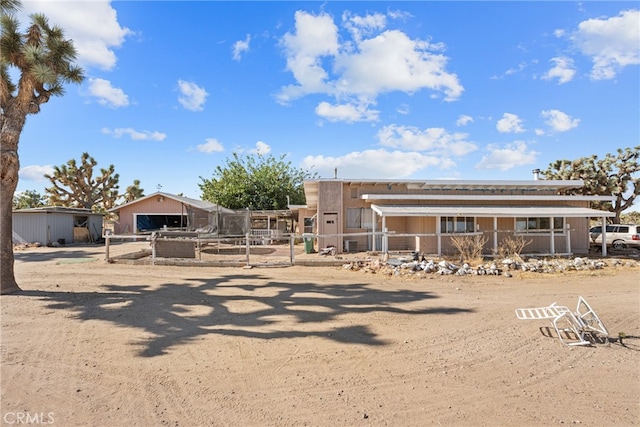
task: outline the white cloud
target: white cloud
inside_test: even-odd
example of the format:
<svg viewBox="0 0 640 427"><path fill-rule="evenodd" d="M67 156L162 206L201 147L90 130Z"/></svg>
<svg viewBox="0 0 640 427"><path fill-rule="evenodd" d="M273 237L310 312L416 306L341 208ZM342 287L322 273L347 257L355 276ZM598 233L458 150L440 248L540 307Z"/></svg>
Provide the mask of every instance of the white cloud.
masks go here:
<svg viewBox="0 0 640 427"><path fill-rule="evenodd" d="M205 89L200 87L193 82L178 80L178 87L181 94L178 99L179 103L186 109L192 111L202 111L208 95Z"/></svg>
<svg viewBox="0 0 640 427"><path fill-rule="evenodd" d="M456 121L456 126L461 127L465 126L474 121L473 117L472 117L468 115L460 115L458 119Z"/></svg>
<svg viewBox="0 0 640 427"><path fill-rule="evenodd" d="M514 74L521 72L525 70L527 66L527 64L523 62L522 62L515 68L511 68L505 71L504 75L506 76Z"/></svg>
<svg viewBox="0 0 640 427"><path fill-rule="evenodd" d="M496 129L501 133L520 133L525 131L522 125L522 120L516 114L508 113L504 113L502 119L498 120L496 125Z"/></svg>
<svg viewBox="0 0 640 427"><path fill-rule="evenodd" d="M419 40L412 40L405 33L395 30L388 30L373 38L364 40L357 45L357 51L352 54L343 54L336 58L336 69L340 74L335 84L338 93L362 97L373 98L384 92L400 91L408 93L413 93L425 88L444 93L445 100L451 101L460 97L463 91L456 75L445 72L448 58L438 52L444 49L442 45Z"/></svg>
<svg viewBox="0 0 640 427"><path fill-rule="evenodd" d="M348 29L355 41L360 41L363 35L369 35L386 27L386 15L379 13L369 14L364 16L354 15L347 11L343 13L342 19L344 27Z"/></svg>
<svg viewBox="0 0 640 427"><path fill-rule="evenodd" d="M278 97L280 102L286 103L293 99L303 96L308 93L318 93L328 91L329 88L325 81L329 74L322 68L321 59L325 56L336 56L339 48L337 30L332 18L326 14L315 16L299 10L295 14L295 34L288 33L283 36L281 43L285 50L287 69L293 73L294 78L298 83L297 87L293 85L282 88Z"/></svg>
<svg viewBox="0 0 640 427"><path fill-rule="evenodd" d="M585 55L591 58L593 65L590 77L595 80L612 79L623 67L640 64L640 24L640 10L626 10L620 12L618 16L607 18L597 18L584 21L579 24L577 30L571 34L570 38L578 49Z"/></svg>
<svg viewBox="0 0 640 427"><path fill-rule="evenodd" d="M91 96L98 98L98 103L102 105L111 107L113 108L124 107L129 105L128 97L122 89L113 87L110 81L98 78L90 78L89 81L88 91Z"/></svg>
<svg viewBox="0 0 640 427"><path fill-rule="evenodd" d="M542 76L542 79L547 80L558 79L558 84L563 84L568 82L572 80L576 73L574 65L574 61L570 58L564 57L554 57L549 61L555 63L554 67L550 69L547 73Z"/></svg>
<svg viewBox="0 0 640 427"><path fill-rule="evenodd" d="M442 128L428 128L423 130L409 126L390 125L382 128L377 135L380 144L387 147L398 148L413 151L427 151L435 154L461 156L477 150L477 145L467 140L468 134L464 133L450 133Z"/></svg>
<svg viewBox="0 0 640 427"><path fill-rule="evenodd" d="M270 153L271 151L271 147L267 144L262 141L258 141L257 143L256 141L255 148L250 150L249 149L249 153L261 155L265 155Z"/></svg>
<svg viewBox="0 0 640 427"><path fill-rule="evenodd" d="M71 3L63 3L56 1L36 0L22 1L25 14L42 13L48 17L51 24L56 24L63 28L66 39L72 39L77 52L77 59L79 64L85 67L95 66L105 70L110 70L115 66L117 59L114 49L120 47L124 42L126 37L132 34L131 30L119 24L116 10L111 7L110 1L104 0L78 1ZM27 22L24 18L20 18L23 23Z"/></svg>
<svg viewBox="0 0 640 427"><path fill-rule="evenodd" d="M50 175L53 174L54 168L50 165L28 165L30 166L21 167L19 171L19 178L24 180L37 181L48 181L44 176L46 174Z"/></svg>
<svg viewBox="0 0 640 427"><path fill-rule="evenodd" d="M342 156L335 157L319 155L305 157L302 162L301 167L318 173L321 177L328 178L334 176L334 170L338 168L338 176L342 178L356 178L371 179L383 176L390 179L397 178L406 178L419 171L434 167L445 169L455 166L451 160L437 156L430 156L415 152L389 151L385 149L377 150L367 150L359 152L352 152Z"/></svg>
<svg viewBox="0 0 640 427"><path fill-rule="evenodd" d="M248 33L244 41L236 41L233 46L233 54L232 56L235 61L240 61L243 53L249 51L249 47L251 39L251 37Z"/></svg>
<svg viewBox="0 0 640 427"><path fill-rule="evenodd" d="M345 40L340 44L338 28L329 14L312 15L299 10L295 15L295 31L284 35L281 42L287 61L287 69L292 72L296 83L282 88L278 94L278 101L285 104L308 94L323 94L336 98L339 104L346 104L345 99L354 104L374 103L377 96L386 92L400 91L410 94L426 88L443 95L446 101L458 100L464 90L456 75L446 71L448 58L441 54L445 45L410 38L403 32L396 30L379 31L385 27L386 17L378 14L361 17L344 14L344 24L352 32L352 40Z"/></svg>
<svg viewBox="0 0 640 427"><path fill-rule="evenodd" d="M370 110L365 106L357 106L352 104L332 105L327 102L320 102L316 108L315 111L317 115L327 120L334 122L338 122L340 121L349 123L365 121L377 121L379 117L379 111L374 110Z"/></svg>
<svg viewBox="0 0 640 427"><path fill-rule="evenodd" d="M141 140L163 141L166 137L166 134L156 131L152 132L144 130L145 131L138 131L131 128L116 128L112 130L108 128L103 128L102 131L103 133L112 135L117 138L121 138L122 136L127 135L134 141Z"/></svg>
<svg viewBox="0 0 640 427"><path fill-rule="evenodd" d="M396 108L396 112L403 115L406 115L410 113L410 108L408 104L403 103Z"/></svg>
<svg viewBox="0 0 640 427"><path fill-rule="evenodd" d="M207 138L205 143L197 145L196 148L199 151L204 153L223 152L224 148L222 144L215 138Z"/></svg>
<svg viewBox="0 0 640 427"><path fill-rule="evenodd" d="M563 112L558 110L553 109L551 110L546 110L541 112L541 117L545 118L545 122L554 132L564 132L577 127L580 121L579 119L575 119Z"/></svg>
<svg viewBox="0 0 640 427"><path fill-rule="evenodd" d="M521 166L535 163L538 153L532 150L528 149L527 144L523 141L515 141L502 147L495 144L490 144L487 148L489 154L482 157L481 161L476 166L477 169L498 169L504 171Z"/></svg>
<svg viewBox="0 0 640 427"><path fill-rule="evenodd" d="M502 75L496 75L491 77L492 80L498 80L502 79L507 76L514 74L519 73L523 71L527 68L527 64L524 62L520 62L516 68L510 68L505 71Z"/></svg>

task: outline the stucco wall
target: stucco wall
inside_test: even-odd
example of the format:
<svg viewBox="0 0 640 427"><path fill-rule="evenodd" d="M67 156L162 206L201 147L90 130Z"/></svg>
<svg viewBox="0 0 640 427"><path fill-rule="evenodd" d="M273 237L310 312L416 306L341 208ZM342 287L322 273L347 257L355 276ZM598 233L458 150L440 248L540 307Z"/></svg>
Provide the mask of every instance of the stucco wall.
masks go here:
<svg viewBox="0 0 640 427"><path fill-rule="evenodd" d="M485 200L480 201L466 200L414 200L410 201L388 200L390 201L379 200L372 202L379 204L447 206L445 205L520 206L555 206L560 205L582 207L589 207L589 201L570 201L566 202L550 201L497 201ZM343 207L341 211L345 215L348 208L370 207L372 203L360 199L361 194L425 194L424 190L411 190L401 185L377 185L369 184L358 186L344 184L343 193ZM574 253L587 253L589 248L588 232L589 218L566 218L566 224L569 224L571 243L567 246L567 230L556 234L554 241L555 252L561 253L569 250ZM435 233L439 226L435 217L386 217L385 224L387 229L398 234L420 234ZM436 237L421 236L423 237L390 237L389 242L389 250L418 250L428 253L437 252L437 242ZM494 249L494 218L476 217L478 231L484 232L484 236L487 240L484 253L492 253ZM550 236L531 233L522 237L532 242L525 248L531 252L548 253L550 246ZM515 224L515 218L497 218L497 246L501 245L503 240L513 235ZM511 190L496 192L476 190L454 191L438 191L439 194L456 194L489 196L493 193L503 195L523 193L520 191ZM359 248L371 248L371 239L364 237L347 237L357 241ZM442 252L449 252L453 250L448 236L443 236L441 242ZM536 191L537 195L554 195L553 191ZM355 230L342 227L344 234L367 230ZM319 198L319 207L323 203ZM375 227L380 232L380 226ZM336 209L335 204L331 209ZM330 194L326 191L325 196Z"/></svg>
<svg viewBox="0 0 640 427"><path fill-rule="evenodd" d="M182 215L189 216L194 229L200 227L207 225L208 219L208 212L201 209L195 209L183 204L176 200L162 196L154 196L123 207L118 212L119 218L114 227L114 234L131 234L135 232L135 224L134 219L136 214Z"/></svg>

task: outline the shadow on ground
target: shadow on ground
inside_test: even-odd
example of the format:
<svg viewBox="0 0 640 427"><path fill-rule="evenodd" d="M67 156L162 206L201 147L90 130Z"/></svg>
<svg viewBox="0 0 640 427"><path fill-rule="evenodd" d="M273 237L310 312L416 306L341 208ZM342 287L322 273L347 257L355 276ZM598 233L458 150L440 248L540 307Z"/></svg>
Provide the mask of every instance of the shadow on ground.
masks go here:
<svg viewBox="0 0 640 427"><path fill-rule="evenodd" d="M27 251L14 251L14 257L15 261L30 262L38 262L51 261L59 259L79 259L91 257L96 259L101 256L96 250L96 248L102 248L99 246L87 248L87 250L79 250L76 248L69 250L61 249L54 251L47 252Z"/></svg>
<svg viewBox="0 0 640 427"><path fill-rule="evenodd" d="M396 313L414 316L434 314L463 314L474 310L451 307L407 308L406 304L435 299L436 295L429 292L409 290L382 290L363 284L318 284L310 282L295 283L269 282L259 275L228 275L213 279L192 279L184 283L166 283L158 287L109 284L102 286L99 292L22 291L16 295L37 298L46 302L49 309L73 311L78 320L102 320L118 326L138 328L141 332L153 334L151 338L135 343L144 345L139 356L150 357L162 355L170 348L187 344L191 341L211 334L266 339L277 339L315 336L343 343L377 346L389 343L377 335L369 325L370 320L365 319L358 325L357 315L371 313ZM350 317L349 326L338 325L340 315L355 315L356 322Z"/></svg>

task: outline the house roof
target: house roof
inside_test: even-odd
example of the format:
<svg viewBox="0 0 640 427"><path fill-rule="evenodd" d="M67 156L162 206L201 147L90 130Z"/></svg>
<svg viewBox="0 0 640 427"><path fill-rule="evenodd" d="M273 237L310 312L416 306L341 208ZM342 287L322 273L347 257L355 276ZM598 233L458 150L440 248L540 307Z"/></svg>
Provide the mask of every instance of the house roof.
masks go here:
<svg viewBox="0 0 640 427"><path fill-rule="evenodd" d="M470 195L466 194L362 194L359 198L369 201L383 200L388 201L426 201L430 200L447 201L526 201L532 202L537 201L596 201L613 202L616 198L612 196L578 195L551 195L547 194L537 195L530 194L520 195L509 195L489 193L487 194L474 194Z"/></svg>
<svg viewBox="0 0 640 427"><path fill-rule="evenodd" d="M81 208L70 207L56 206L45 206L43 207L31 208L25 209L13 210L13 214L28 213L61 213L79 215L97 215L104 216L104 213L99 213L93 212L89 209Z"/></svg>
<svg viewBox="0 0 640 427"><path fill-rule="evenodd" d="M124 207L136 204L148 199L159 196L165 197L186 205L210 212L217 211L227 213L233 213L234 211L211 202L195 199L163 192L156 192L115 207L109 210L108 212L117 212Z"/></svg>
<svg viewBox="0 0 640 427"><path fill-rule="evenodd" d="M353 186L371 185L384 187L386 191L398 186L404 186L410 190L458 191L482 191L495 192L520 190L524 192L551 191L560 192L584 186L584 182L580 180L457 180L389 180L367 179L323 179L319 180L309 180L304 182L305 193L307 205L310 209L316 209L318 200L318 186L320 182L339 182Z"/></svg>
<svg viewBox="0 0 640 427"><path fill-rule="evenodd" d="M389 217L430 216L459 216L482 217L613 217L616 213L588 208L569 206L517 206L513 205L503 206L478 206L466 205L444 206L440 205L436 206L421 205L417 206L413 205L378 205L374 204L371 209L379 215Z"/></svg>

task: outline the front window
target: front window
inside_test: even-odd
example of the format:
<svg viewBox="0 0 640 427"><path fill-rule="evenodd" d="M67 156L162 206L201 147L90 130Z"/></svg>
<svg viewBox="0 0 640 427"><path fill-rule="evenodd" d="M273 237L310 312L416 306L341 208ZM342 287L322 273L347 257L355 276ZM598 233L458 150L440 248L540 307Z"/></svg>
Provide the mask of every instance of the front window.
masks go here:
<svg viewBox="0 0 640 427"><path fill-rule="evenodd" d="M302 232L312 234L314 230L314 218L312 217L305 217L304 220L304 231Z"/></svg>
<svg viewBox="0 0 640 427"><path fill-rule="evenodd" d="M475 221L474 217L441 217L440 221L441 225L440 224L441 233L447 234L456 233L469 233L475 231Z"/></svg>
<svg viewBox="0 0 640 427"><path fill-rule="evenodd" d="M522 217L520 218L516 218L516 224L515 226L516 232L522 233L551 232L551 224L553 220L553 228L554 232L563 232L564 228L564 218L560 217L548 218L550 217L528 217L526 218Z"/></svg>
<svg viewBox="0 0 640 427"><path fill-rule="evenodd" d="M347 228L354 229L372 229L372 210L369 208L347 208Z"/></svg>

